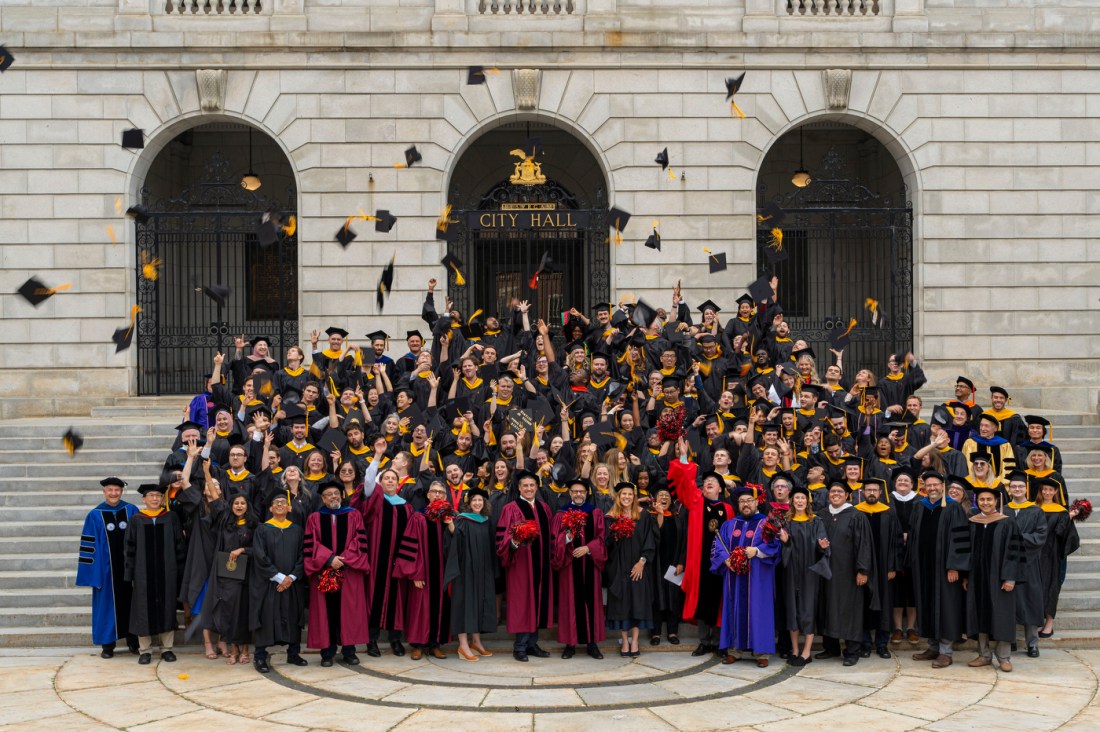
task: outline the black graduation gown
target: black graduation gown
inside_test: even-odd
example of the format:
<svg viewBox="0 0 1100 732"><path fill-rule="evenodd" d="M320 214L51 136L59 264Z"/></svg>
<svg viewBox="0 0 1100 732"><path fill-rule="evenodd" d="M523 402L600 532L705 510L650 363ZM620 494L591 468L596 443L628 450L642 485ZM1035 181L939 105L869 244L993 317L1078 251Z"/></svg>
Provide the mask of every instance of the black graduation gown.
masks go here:
<svg viewBox="0 0 1100 732"><path fill-rule="evenodd" d="M874 545L876 561L876 587L880 606L875 609L865 606L864 619L865 630L890 631L892 628L892 612L894 605L890 592L891 584L887 574L891 571L897 572L901 567L903 559L903 549L900 525L895 512L891 509L874 513L865 513L868 520Z"/></svg>
<svg viewBox="0 0 1100 732"><path fill-rule="evenodd" d="M947 582L947 570L955 570L961 573L969 570L969 524L965 508L949 498L944 506L939 503L932 505L927 498L918 499L911 518L906 564L912 575L917 613L917 626L922 637L932 640L959 640L965 631L965 593L960 582Z"/></svg>
<svg viewBox="0 0 1100 732"><path fill-rule="evenodd" d="M1044 614L1055 618L1061 589L1061 562L1080 547L1080 540L1075 524L1064 509L1056 512L1043 511L1048 525L1047 536L1040 557L1040 571L1044 601Z"/></svg>
<svg viewBox="0 0 1100 732"><path fill-rule="evenodd" d="M621 540L615 538L612 527L616 519L610 516L606 517L606 537L608 556L604 571L608 589L607 620L612 621L649 621L653 616L654 592L652 574L656 571L654 565L657 553L656 522L650 514L643 512L635 522L633 534L628 538ZM646 560L642 578L636 582L629 575L634 565L643 556Z"/></svg>
<svg viewBox="0 0 1100 732"><path fill-rule="evenodd" d="M822 549L818 541L827 538L824 523L818 515L807 521L790 521L787 529L789 538L782 548L783 585L777 589L784 594L785 612L783 629L808 634L815 632L815 618L823 581L832 577L829 565L829 549Z"/></svg>
<svg viewBox="0 0 1100 732"><path fill-rule="evenodd" d="M482 522L461 516L455 518L455 531L452 537L445 567L444 584L451 587L450 625L452 634L465 633L487 633L495 631L497 626L497 616L495 602L495 583L500 569L494 546L495 525L488 519Z"/></svg>
<svg viewBox="0 0 1100 732"><path fill-rule="evenodd" d="M1017 585L1012 594L1015 602L1017 622L1024 625L1041 626L1044 622L1044 602L1042 582L1040 571L1040 555L1045 544L1048 526L1044 513L1038 506L1030 504L1021 508L1013 508L1013 504L1006 504L1002 510L1004 514L1013 518L1019 533L1021 547L1020 556L1021 565L1019 569Z"/></svg>
<svg viewBox="0 0 1100 732"><path fill-rule="evenodd" d="M1019 587L1008 593L1000 588L1005 581L1018 582L1021 576L1022 546L1015 520L1008 516L986 523L981 515L970 518L970 555L967 596L967 632L970 637L976 637L980 633L987 633L993 641L1015 642L1016 618L1016 603L1014 596Z"/></svg>
<svg viewBox="0 0 1100 732"><path fill-rule="evenodd" d="M203 605L204 628L217 632L225 642L243 644L250 641L248 618L248 581L219 577L217 573L218 552L228 553L240 548L245 548L237 562L251 562L250 555L255 523L250 520L241 525L226 503L220 499L209 504L209 520L213 528L214 542L212 562L207 589ZM251 565L247 571L251 574Z"/></svg>
<svg viewBox="0 0 1100 732"><path fill-rule="evenodd" d="M865 514L850 506L836 514L826 511L822 518L830 545L830 569L832 576L825 590L821 616L818 624L824 636L858 643L862 642L864 609L878 610L876 557L870 525ZM856 573L866 574L868 581L862 588L856 585Z"/></svg>
<svg viewBox="0 0 1100 732"><path fill-rule="evenodd" d="M130 633L139 636L151 636L176 629L176 601L179 579L185 562L185 546L179 514L163 510L153 518L139 510L130 519L125 538L125 580L133 583L130 617Z"/></svg>
<svg viewBox="0 0 1100 732"><path fill-rule="evenodd" d="M249 623L256 647L300 643L301 630L304 625L307 585L305 577L303 546L304 531L301 526L292 522L284 529L268 521L257 528L253 538L251 574L249 580ZM273 578L279 573L296 577L287 590L279 593Z"/></svg>

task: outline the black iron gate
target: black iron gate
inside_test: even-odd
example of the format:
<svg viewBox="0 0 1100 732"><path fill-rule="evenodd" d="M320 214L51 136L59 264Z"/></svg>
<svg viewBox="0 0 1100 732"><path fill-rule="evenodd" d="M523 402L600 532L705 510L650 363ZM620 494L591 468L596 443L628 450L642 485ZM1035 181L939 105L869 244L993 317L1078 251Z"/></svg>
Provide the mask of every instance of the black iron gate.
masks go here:
<svg viewBox="0 0 1100 732"><path fill-rule="evenodd" d="M529 317L532 327L540 317L554 329L562 326L564 312L573 306L587 314L598 303L610 298L610 252L606 208L581 209L572 195L552 180L541 185L529 186L505 182L498 185L482 198L476 210L451 212L452 220L456 221L457 235L448 245L448 251L463 261L466 286L456 287L454 271L449 273L448 292L464 318L480 308L487 314L505 318L510 317L512 300L528 301L531 306ZM575 226L563 225L526 228L468 225L485 213L494 211L536 211L551 215L557 223L584 222ZM539 277L536 290L529 286L544 253L549 253L551 261ZM599 195L595 205L602 205Z"/></svg>
<svg viewBox="0 0 1100 732"><path fill-rule="evenodd" d="M292 190L281 202L244 189L230 175L228 160L216 152L206 164L203 180L171 199L150 201L147 189L142 192L143 204L149 211L149 221L137 224L136 270L139 316L136 341L138 352L138 393L142 395L193 394L202 389L202 374L211 371L213 356L218 350L227 355L223 373L233 355L234 337L265 335L270 338L274 358L282 360L286 348L298 344L297 236L285 236L269 247L260 247L256 233L263 213L274 208L285 221L293 212L296 196ZM228 286L233 291L223 306L203 293L203 288L217 284ZM159 276L153 281L144 276L143 265L159 259Z"/></svg>
<svg viewBox="0 0 1100 732"><path fill-rule="evenodd" d="M779 302L792 329L792 338L806 340L817 355L817 371L823 379L825 367L835 360L830 351L830 340L836 329L847 330L850 318L858 319L843 357L848 376L865 367L878 375L884 372L888 353L910 351L913 346L913 276L912 206L902 189L898 203L871 191L860 183L842 178L842 157L834 149L825 156L821 177L806 187L768 201L763 185L758 196L759 208L776 203L785 213L782 244L788 258L770 265L767 258L771 224L765 221L758 226L758 272L772 269L779 278ZM882 326L874 325L865 304L868 298L875 300L886 317Z"/></svg>

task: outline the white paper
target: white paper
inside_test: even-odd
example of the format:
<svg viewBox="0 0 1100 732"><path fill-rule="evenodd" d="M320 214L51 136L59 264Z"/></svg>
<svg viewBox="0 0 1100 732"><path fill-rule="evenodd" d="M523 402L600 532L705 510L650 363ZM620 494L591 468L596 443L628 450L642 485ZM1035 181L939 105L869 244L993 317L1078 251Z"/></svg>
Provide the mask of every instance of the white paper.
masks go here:
<svg viewBox="0 0 1100 732"><path fill-rule="evenodd" d="M670 565L664 575L664 579L678 586L682 586L683 578L683 574L677 575L676 572L676 568L674 565Z"/></svg>

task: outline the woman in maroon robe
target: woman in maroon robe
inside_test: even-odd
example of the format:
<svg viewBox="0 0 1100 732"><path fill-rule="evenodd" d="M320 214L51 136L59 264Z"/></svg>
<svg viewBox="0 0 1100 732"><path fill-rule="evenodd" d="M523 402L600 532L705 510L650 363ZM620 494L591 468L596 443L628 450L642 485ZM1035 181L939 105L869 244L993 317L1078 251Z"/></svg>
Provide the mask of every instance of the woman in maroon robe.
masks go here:
<svg viewBox="0 0 1100 732"><path fill-rule="evenodd" d="M425 649L435 658L443 659L448 656L440 647L450 641L450 597L444 584L444 572L451 535L446 526L454 519L449 517L441 520L430 519L424 510L410 515L405 534L401 540L393 573L395 577L407 579L412 585L407 589L406 624L406 637L413 647L411 654L412 660L421 660ZM436 479L427 490L425 511L435 501L448 500L446 485Z"/></svg>
<svg viewBox="0 0 1100 732"><path fill-rule="evenodd" d="M551 528L553 540L551 563L557 577L558 641L565 645L562 654L563 659L573 658L577 644L585 644L588 655L597 659L603 658L598 644L606 638L602 592L602 571L607 558L605 543L605 522L603 514L589 501L590 489L588 481L577 477L568 484L570 502L554 515ZM585 526L577 533L569 532L564 523L565 515L578 512L586 517Z"/></svg>
<svg viewBox="0 0 1100 732"><path fill-rule="evenodd" d="M553 624L553 587L551 561L551 515L548 506L535 498L539 484L537 476L529 471L519 471L516 476L519 497L502 508L497 528L497 550L505 575L505 596L507 600L506 632L516 634L512 656L518 661L527 662L530 655L546 659L550 654L538 646L538 631ZM538 522L538 534L528 541L515 541L510 531L512 527L529 520Z"/></svg>

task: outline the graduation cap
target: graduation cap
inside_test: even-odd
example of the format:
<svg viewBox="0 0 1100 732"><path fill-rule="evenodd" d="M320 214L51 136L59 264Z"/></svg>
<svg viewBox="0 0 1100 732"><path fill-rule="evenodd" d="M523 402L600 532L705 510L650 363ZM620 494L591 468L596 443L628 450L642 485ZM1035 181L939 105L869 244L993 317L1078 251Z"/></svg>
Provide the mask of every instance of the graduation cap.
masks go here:
<svg viewBox="0 0 1100 732"><path fill-rule="evenodd" d="M126 216L133 219L138 223L143 224L147 223L150 217L150 213L146 207L139 205L135 205L127 209L125 213Z"/></svg>
<svg viewBox="0 0 1100 732"><path fill-rule="evenodd" d="M327 458L333 451L342 451L347 443L347 439L343 431L334 427L329 427L321 436L317 443L317 446Z"/></svg>
<svg viewBox="0 0 1100 732"><path fill-rule="evenodd" d="M63 445L71 457L75 456L76 452L84 446L84 439L74 428L70 428L63 436L62 441Z"/></svg>
<svg viewBox="0 0 1100 732"><path fill-rule="evenodd" d="M138 128L127 129L122 131L121 147L128 149L144 149L144 133L142 129Z"/></svg>
<svg viewBox="0 0 1100 732"><path fill-rule="evenodd" d="M551 261L550 252L548 250L543 253L538 266L535 272L528 282L530 289L537 289L539 277Z"/></svg>
<svg viewBox="0 0 1100 732"><path fill-rule="evenodd" d="M745 75L743 71L739 76L735 77L725 78L726 93L726 101L729 101L731 105L731 116L735 112L744 120L745 114L737 105L735 99L735 94L740 91Z"/></svg>
<svg viewBox="0 0 1100 732"><path fill-rule="evenodd" d="M480 85L485 83L488 74L494 74L499 73L499 69L495 67L486 70L483 66L469 66L467 72L467 85Z"/></svg>
<svg viewBox="0 0 1100 732"><path fill-rule="evenodd" d="M394 273L395 253L391 258L390 262L383 268L377 288L376 295L376 303L379 310L381 311L384 305L385 295L391 291L394 278Z"/></svg>
<svg viewBox="0 0 1100 732"><path fill-rule="evenodd" d="M417 149L415 144L404 151L404 164L398 164L394 167L401 168L411 168L416 162L420 162L422 160L422 156Z"/></svg>
<svg viewBox="0 0 1100 732"><path fill-rule="evenodd" d="M748 290L749 294L757 304L761 304L775 295L770 282L771 277L767 272L755 281L749 285Z"/></svg>
<svg viewBox="0 0 1100 732"><path fill-rule="evenodd" d="M210 298L220 307L225 307L227 303L227 299L232 293L232 289L226 285L214 284L215 285L205 286L202 289L203 294Z"/></svg>
<svg viewBox="0 0 1100 732"><path fill-rule="evenodd" d="M780 226L785 219L786 213L778 204L773 202L765 205L759 212L757 216L758 224L763 224L770 228Z"/></svg>
<svg viewBox="0 0 1100 732"><path fill-rule="evenodd" d="M0 72L4 72L11 66L14 61L15 57L4 45L0 45Z"/></svg>
<svg viewBox="0 0 1100 732"><path fill-rule="evenodd" d="M36 307L59 291L66 290L71 288L71 284L67 283L53 288L49 288L36 277L31 277L18 289L17 293L32 306Z"/></svg>
<svg viewBox="0 0 1100 732"><path fill-rule="evenodd" d="M856 318L850 318L847 329L842 331L838 328L833 330L830 336L830 343L833 349L838 350L843 350L849 343L851 334L857 323Z"/></svg>
<svg viewBox="0 0 1100 732"><path fill-rule="evenodd" d="M125 328L116 329L112 337L113 342L116 344L116 354L131 347L132 343L133 333L137 315L142 310L138 305L132 306L130 324Z"/></svg>
<svg viewBox="0 0 1100 732"><path fill-rule="evenodd" d="M871 321L872 325L878 328L885 328L887 318L886 313L882 310L878 301L869 297L865 301L865 307L871 314Z"/></svg>
<svg viewBox="0 0 1100 732"><path fill-rule="evenodd" d="M728 268L727 255L725 252L714 253L709 249L704 247L703 250L708 256L709 273L712 274L724 271Z"/></svg>
<svg viewBox="0 0 1100 732"><path fill-rule="evenodd" d="M622 243L622 234L631 217L631 214L614 206L609 210L608 219L610 228L614 229L616 233L615 241L617 245Z"/></svg>
<svg viewBox="0 0 1100 732"><path fill-rule="evenodd" d="M633 324L640 328L649 328L657 317L657 311L646 303L644 300L639 299L634 309L630 319Z"/></svg>
<svg viewBox="0 0 1100 732"><path fill-rule="evenodd" d="M443 265L454 273L456 286L466 286L466 281L460 269L463 265L463 261L452 253L448 253L441 261Z"/></svg>

